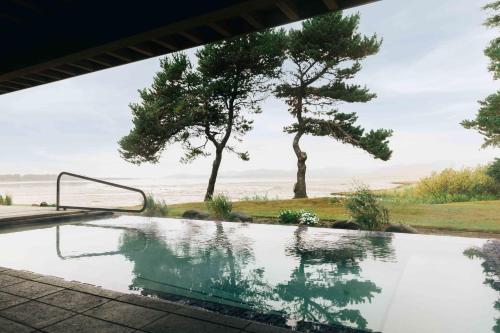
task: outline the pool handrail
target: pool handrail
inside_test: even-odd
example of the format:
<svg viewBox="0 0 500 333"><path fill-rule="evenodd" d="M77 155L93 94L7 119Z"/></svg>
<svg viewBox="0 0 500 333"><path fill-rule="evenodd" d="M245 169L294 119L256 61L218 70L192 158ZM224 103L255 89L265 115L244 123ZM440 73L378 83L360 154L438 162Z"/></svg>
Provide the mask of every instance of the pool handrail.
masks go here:
<svg viewBox="0 0 500 333"><path fill-rule="evenodd" d="M77 209L95 211L109 211L113 212L134 213L141 213L146 209L147 199L145 194L142 190L123 185L118 184L109 182L102 180L72 173L63 171L58 175L57 180L56 206L56 210ZM143 203L142 208L138 210L136 209L110 208L91 207L77 206L69 206L60 204L60 182L63 175L65 175L98 183L127 190L139 193L143 199Z"/></svg>

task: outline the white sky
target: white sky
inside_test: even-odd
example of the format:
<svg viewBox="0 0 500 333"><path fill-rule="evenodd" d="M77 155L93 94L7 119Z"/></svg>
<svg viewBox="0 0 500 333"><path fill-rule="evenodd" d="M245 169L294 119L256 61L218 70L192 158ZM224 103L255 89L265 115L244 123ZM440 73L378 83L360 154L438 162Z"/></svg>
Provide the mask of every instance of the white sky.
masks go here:
<svg viewBox="0 0 500 333"><path fill-rule="evenodd" d="M327 138L304 137L301 146L308 154L308 168L313 169L334 167L376 170L383 168L418 165L439 166L445 165L462 166L488 162L498 155L498 149L479 149L483 138L473 131L463 129L459 124L461 120L473 117L478 108L478 101L500 87L487 71L487 60L482 51L496 33L481 26L486 14L480 9L487 1L453 0L385 0L348 11L361 13L361 31L367 34L377 33L384 41L381 51L364 62L362 70L356 81L367 85L379 97L368 104L342 105L340 111L358 111L360 124L368 128L389 128L395 131L390 145L394 151L392 160L385 162L374 160L366 152L336 143ZM157 177L181 173L209 174L212 158L204 158L187 165L179 164L180 151L178 147L169 147L160 164L135 166L121 160L117 151L117 141L131 129L131 115L127 105L138 98L137 89L148 86L159 67L158 57L131 64L6 95L0 96L0 174L13 173L55 173L64 170L99 176L144 176ZM266 169L294 169L296 162L291 146L291 136L282 132L283 127L292 121L283 102L270 98L263 105L264 113L256 116L254 130L246 136L241 148L250 152L251 160L246 163L227 153L223 158L222 171Z"/></svg>

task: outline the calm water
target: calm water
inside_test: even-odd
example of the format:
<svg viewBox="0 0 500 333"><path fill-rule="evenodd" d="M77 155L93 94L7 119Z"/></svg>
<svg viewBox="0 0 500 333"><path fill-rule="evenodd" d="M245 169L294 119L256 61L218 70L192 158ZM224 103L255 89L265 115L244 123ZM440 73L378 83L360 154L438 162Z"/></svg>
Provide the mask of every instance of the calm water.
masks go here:
<svg viewBox="0 0 500 333"><path fill-rule="evenodd" d="M415 235L385 235L316 228L162 219L123 216L117 218L74 224L19 230L0 230L0 266L29 270L94 284L110 289L172 299L229 313L235 313L304 330L319 330L340 324L360 329L387 333L416 332L499 332L500 302L498 272L498 242L479 239ZM493 248L493 254L481 251Z"/></svg>

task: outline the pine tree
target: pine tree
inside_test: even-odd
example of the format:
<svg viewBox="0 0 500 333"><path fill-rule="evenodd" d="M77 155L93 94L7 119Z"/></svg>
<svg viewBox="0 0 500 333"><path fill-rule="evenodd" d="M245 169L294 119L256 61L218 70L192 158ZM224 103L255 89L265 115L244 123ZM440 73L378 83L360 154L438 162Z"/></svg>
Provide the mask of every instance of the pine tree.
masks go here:
<svg viewBox="0 0 500 333"><path fill-rule="evenodd" d="M243 160L249 160L248 152L240 152L230 143L230 139L240 142L245 134L251 130L253 121L249 116L260 111L259 103L268 89L268 80L277 76L283 60L283 31L269 31L244 36L229 40L207 45L196 53L198 63L195 69L185 54L176 54L161 61L161 70L155 75L152 87L140 90L141 102L131 104L134 126L130 133L119 141L121 155L125 160L137 164L148 162L158 163L163 151L171 144L179 143L183 147L185 154L181 161L187 163L201 156L208 156L215 151L215 156L204 200L210 200L213 195L223 152L228 151L235 153Z"/></svg>
<svg viewBox="0 0 500 333"><path fill-rule="evenodd" d="M484 140L483 147L500 147L500 90L486 97L483 101L479 101L480 107L475 119L471 120L465 120L460 124L468 129L474 129L484 136ZM492 73L495 80L500 78L500 36L490 42L489 46L485 49L484 54L491 59L488 69ZM500 1L496 1L483 7L486 10L492 10L496 12L485 21L485 26L492 28L500 28L500 16L498 12L500 9Z"/></svg>
<svg viewBox="0 0 500 333"><path fill-rule="evenodd" d="M347 82L361 70L360 60L378 52L381 42L376 35L369 37L361 35L358 31L359 15L343 16L339 11L304 21L301 29L291 29L286 36L287 48L287 61L285 67L288 71L275 91L276 96L285 100L289 107L289 111L295 119L294 123L284 129L285 133L294 134L293 148L297 158L297 180L294 187L294 198L307 198L306 183L306 165L307 155L300 147L300 140L305 135L326 136L338 141L361 149L382 160L388 160L392 153L388 146L388 140L393 131L382 129L366 131L356 123L358 116L354 113L342 113L335 107L341 102L353 103L358 102L366 103L377 96L365 87Z"/></svg>

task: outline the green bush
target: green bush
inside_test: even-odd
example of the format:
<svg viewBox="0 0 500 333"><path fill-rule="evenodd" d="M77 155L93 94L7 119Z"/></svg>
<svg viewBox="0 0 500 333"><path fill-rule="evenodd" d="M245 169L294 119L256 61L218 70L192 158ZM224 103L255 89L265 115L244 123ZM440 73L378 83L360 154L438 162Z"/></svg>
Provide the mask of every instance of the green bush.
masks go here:
<svg viewBox="0 0 500 333"><path fill-rule="evenodd" d="M211 200L207 201L206 205L208 210L218 219L228 219L232 211L232 203L228 197L223 194L218 194L213 196Z"/></svg>
<svg viewBox="0 0 500 333"><path fill-rule="evenodd" d="M143 215L151 217L164 217L168 215L168 209L167 205L164 200L156 200L152 194L148 194L146 198L146 208L144 212L143 211Z"/></svg>
<svg viewBox="0 0 500 333"><path fill-rule="evenodd" d="M345 202L345 206L353 218L359 225L361 229L368 230L380 230L384 225L389 223L389 214L388 209L384 207L374 193L365 185L359 185L355 187L354 191L348 194Z"/></svg>
<svg viewBox="0 0 500 333"><path fill-rule="evenodd" d="M301 215L299 211L291 210L283 210L279 212L278 218L280 223L287 224L298 224L299 222L300 215Z"/></svg>
<svg viewBox="0 0 500 333"><path fill-rule="evenodd" d="M446 169L438 173L433 173L431 176L420 179L416 184L388 191L384 191L384 195L389 199L397 202L426 203L436 204L454 202L474 201L483 200L495 200L500 198L500 183L491 176L489 167L479 167L475 168L465 168L460 170Z"/></svg>
<svg viewBox="0 0 500 333"><path fill-rule="evenodd" d="M318 223L320 221L319 220L318 216L314 213L309 211L302 210L298 212L300 213L299 221L299 224L308 225L314 225Z"/></svg>
<svg viewBox="0 0 500 333"><path fill-rule="evenodd" d="M278 218L280 223L287 224L294 224L313 225L318 223L319 219L315 213L309 211L303 210L284 210L279 213Z"/></svg>
<svg viewBox="0 0 500 333"><path fill-rule="evenodd" d="M500 183L500 160L499 158L495 158L494 162L491 163L488 167L486 172L488 176L489 176L493 179L498 183Z"/></svg>
<svg viewBox="0 0 500 333"><path fill-rule="evenodd" d="M5 195L5 197L2 197L0 194L0 205L12 205L13 203L13 199L11 195Z"/></svg>

